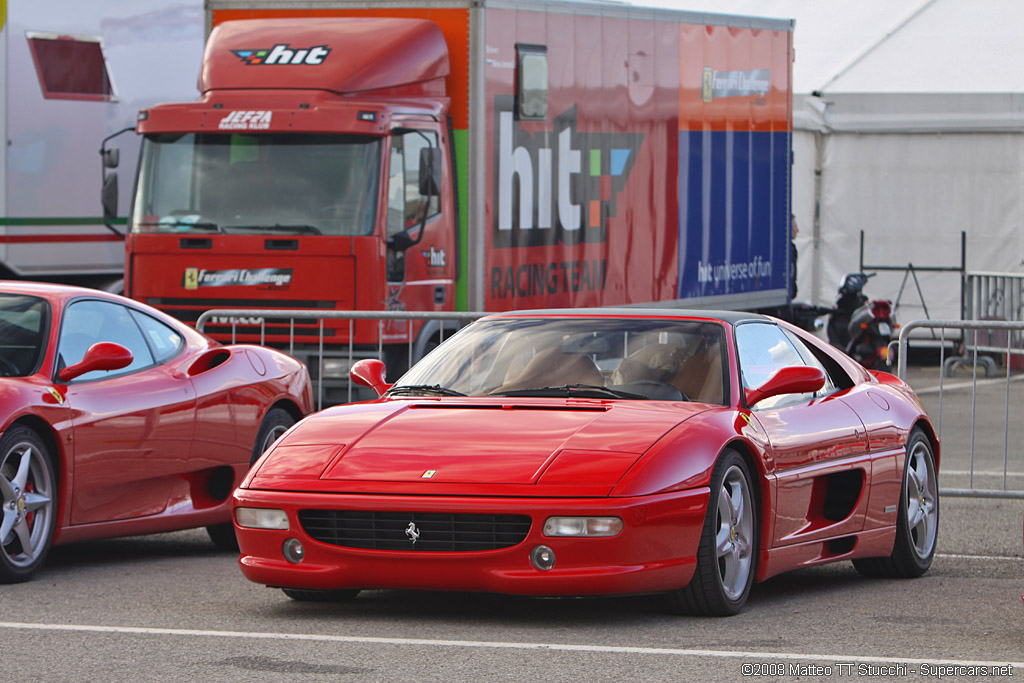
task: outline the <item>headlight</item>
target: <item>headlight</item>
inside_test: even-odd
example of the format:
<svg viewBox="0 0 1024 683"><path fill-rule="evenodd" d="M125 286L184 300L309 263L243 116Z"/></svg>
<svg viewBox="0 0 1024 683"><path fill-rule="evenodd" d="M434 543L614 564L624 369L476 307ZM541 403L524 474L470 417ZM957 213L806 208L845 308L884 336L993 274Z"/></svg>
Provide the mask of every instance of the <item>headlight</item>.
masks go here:
<svg viewBox="0 0 1024 683"><path fill-rule="evenodd" d="M337 358L329 357L323 359L322 372L322 378L341 379L348 379L352 364L360 359L357 358L350 361L346 358Z"/></svg>
<svg viewBox="0 0 1024 683"><path fill-rule="evenodd" d="M282 510L276 509L240 507L235 510L235 520L239 526L247 528L287 530L289 526L287 514Z"/></svg>
<svg viewBox="0 0 1024 683"><path fill-rule="evenodd" d="M615 517L550 517L545 522L543 532L544 536L577 537L604 537L617 535L622 529L622 519Z"/></svg>

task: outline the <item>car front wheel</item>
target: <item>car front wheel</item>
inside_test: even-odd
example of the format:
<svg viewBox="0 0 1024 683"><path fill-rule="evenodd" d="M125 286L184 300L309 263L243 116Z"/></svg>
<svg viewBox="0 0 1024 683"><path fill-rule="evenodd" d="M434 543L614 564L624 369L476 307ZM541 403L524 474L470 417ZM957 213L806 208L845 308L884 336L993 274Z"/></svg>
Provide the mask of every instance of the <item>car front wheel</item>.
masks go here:
<svg viewBox="0 0 1024 683"><path fill-rule="evenodd" d="M734 449L726 449L719 458L712 473L710 498L697 554L697 565L693 578L685 588L670 593L671 604L675 609L689 613L717 616L733 615L740 611L748 598L756 570L757 545L759 518L750 469L743 457Z"/></svg>

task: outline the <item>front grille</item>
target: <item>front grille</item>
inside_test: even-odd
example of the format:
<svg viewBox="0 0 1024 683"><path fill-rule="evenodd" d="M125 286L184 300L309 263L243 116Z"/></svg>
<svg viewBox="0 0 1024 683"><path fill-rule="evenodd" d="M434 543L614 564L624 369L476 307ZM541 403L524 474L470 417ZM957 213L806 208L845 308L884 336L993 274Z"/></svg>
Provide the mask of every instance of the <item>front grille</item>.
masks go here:
<svg viewBox="0 0 1024 683"><path fill-rule="evenodd" d="M522 542L528 534L531 524L530 516L503 514L467 514L318 510L301 510L298 516L305 531L315 540L342 547L383 550L454 552L484 551L510 547ZM415 544L411 539L418 534Z"/></svg>

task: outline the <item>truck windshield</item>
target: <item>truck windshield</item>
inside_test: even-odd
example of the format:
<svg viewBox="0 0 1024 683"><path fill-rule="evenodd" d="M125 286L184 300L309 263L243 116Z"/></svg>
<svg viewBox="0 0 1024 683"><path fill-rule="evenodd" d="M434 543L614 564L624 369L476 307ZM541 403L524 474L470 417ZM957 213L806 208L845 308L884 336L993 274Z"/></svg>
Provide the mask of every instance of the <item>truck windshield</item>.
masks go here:
<svg viewBox="0 0 1024 683"><path fill-rule="evenodd" d="M138 185L132 215L132 232L301 234L346 236L371 234L374 226L379 184L381 139L367 136L291 134L216 134L157 134L144 137Z"/></svg>

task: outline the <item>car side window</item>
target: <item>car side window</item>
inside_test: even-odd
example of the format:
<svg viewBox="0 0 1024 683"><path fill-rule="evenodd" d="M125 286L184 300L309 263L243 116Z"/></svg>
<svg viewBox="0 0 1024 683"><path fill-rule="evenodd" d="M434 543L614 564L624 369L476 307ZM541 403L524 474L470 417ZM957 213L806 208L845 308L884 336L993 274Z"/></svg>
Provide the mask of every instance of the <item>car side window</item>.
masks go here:
<svg viewBox="0 0 1024 683"><path fill-rule="evenodd" d="M70 303L64 312L58 344L58 369L73 365L81 361L89 347L98 342L115 342L127 348L133 354L133 360L127 367L114 371L95 371L84 374L72 381L79 382L99 379L113 375L127 374L154 364L154 359L139 327L135 322L127 308L118 304L94 300L83 300Z"/></svg>
<svg viewBox="0 0 1024 683"><path fill-rule="evenodd" d="M785 367L808 365L784 331L776 325L768 323L745 323L736 326L735 331L742 385L746 389L753 389L761 386L779 370ZM755 405L756 410L779 407L809 401L815 394L778 395L764 400Z"/></svg>
<svg viewBox="0 0 1024 683"><path fill-rule="evenodd" d="M179 333L167 325L141 312L132 310L131 314L141 328L153 352L155 361L162 364L174 357L183 346L183 339Z"/></svg>
<svg viewBox="0 0 1024 683"><path fill-rule="evenodd" d="M826 367L812 348L795 335L787 330L783 330L786 335L794 346L806 365L821 369L825 376L825 382L822 388L814 394L818 397L822 397L828 395L837 391L839 387L834 376L834 371Z"/></svg>

